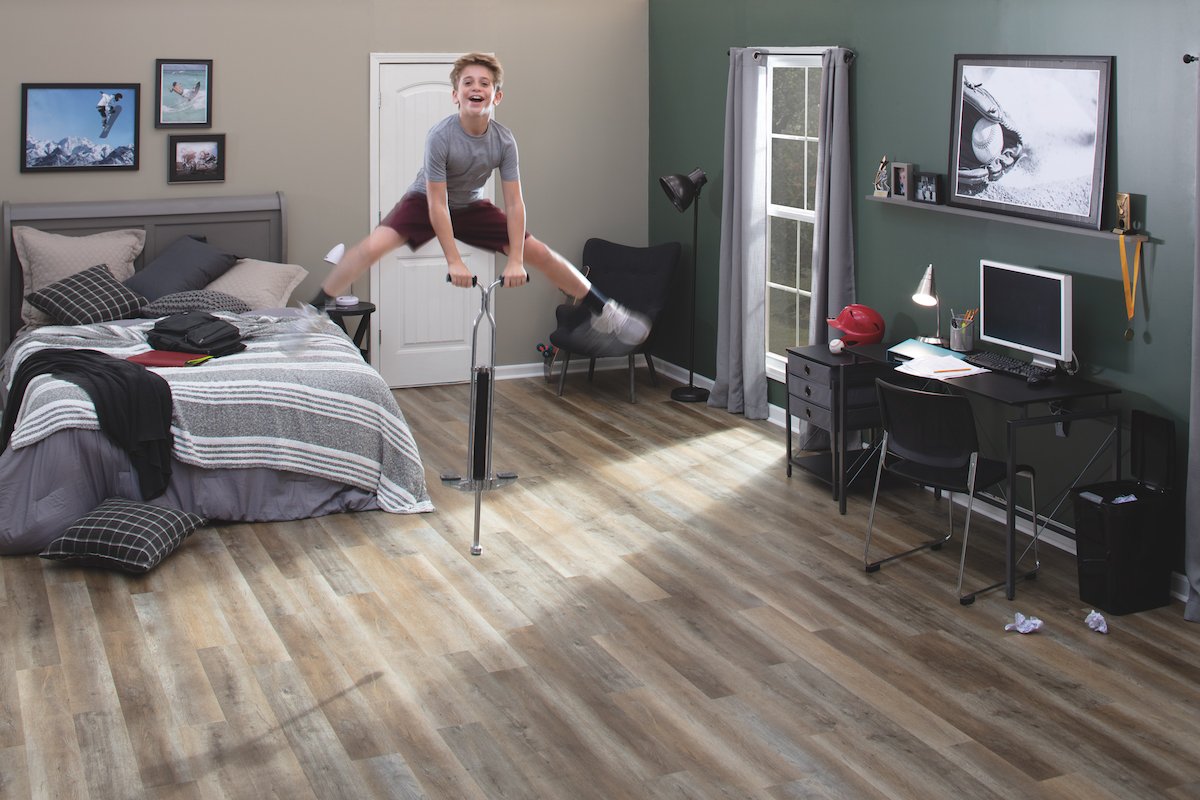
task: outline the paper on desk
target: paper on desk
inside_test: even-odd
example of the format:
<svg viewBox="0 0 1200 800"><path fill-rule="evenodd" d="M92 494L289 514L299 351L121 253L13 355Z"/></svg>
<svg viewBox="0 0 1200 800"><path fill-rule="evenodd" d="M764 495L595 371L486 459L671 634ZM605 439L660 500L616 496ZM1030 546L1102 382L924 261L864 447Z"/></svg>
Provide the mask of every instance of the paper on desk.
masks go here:
<svg viewBox="0 0 1200 800"><path fill-rule="evenodd" d="M960 359L950 356L922 356L903 362L896 366L895 370L920 377L939 379L962 377L988 372L987 369L971 365Z"/></svg>

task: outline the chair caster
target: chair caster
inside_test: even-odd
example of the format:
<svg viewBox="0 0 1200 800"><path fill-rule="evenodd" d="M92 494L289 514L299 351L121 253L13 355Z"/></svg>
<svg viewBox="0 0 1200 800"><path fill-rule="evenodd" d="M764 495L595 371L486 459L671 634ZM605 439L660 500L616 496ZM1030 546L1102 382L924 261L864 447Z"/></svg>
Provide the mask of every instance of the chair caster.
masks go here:
<svg viewBox="0 0 1200 800"><path fill-rule="evenodd" d="M944 543L939 542L934 544L930 545L930 551L938 551L942 549Z"/></svg>
<svg viewBox="0 0 1200 800"><path fill-rule="evenodd" d="M870 573L879 572L881 565L880 563L874 563L865 566L865 572Z"/></svg>
<svg viewBox="0 0 1200 800"><path fill-rule="evenodd" d="M974 595L971 595L966 597L960 597L959 599L960 605L964 606L968 606L973 604L976 599Z"/></svg>

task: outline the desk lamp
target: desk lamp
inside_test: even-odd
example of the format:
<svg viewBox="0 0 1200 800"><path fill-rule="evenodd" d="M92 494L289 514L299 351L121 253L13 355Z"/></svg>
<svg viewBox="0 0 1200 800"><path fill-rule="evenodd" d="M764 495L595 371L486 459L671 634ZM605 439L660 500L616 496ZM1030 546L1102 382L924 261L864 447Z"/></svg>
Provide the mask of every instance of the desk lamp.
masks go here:
<svg viewBox="0 0 1200 800"><path fill-rule="evenodd" d="M916 303L926 307L935 306L937 317L935 336L919 336L919 341L944 347L948 344L940 335L940 301L935 287L934 268L931 263L927 268L916 290L912 296L912 300Z"/></svg>
<svg viewBox="0 0 1200 800"><path fill-rule="evenodd" d="M324 258L324 261L334 265L338 264L344 255L345 251L345 247L344 243L338 243L328 252Z"/></svg>
<svg viewBox="0 0 1200 800"><path fill-rule="evenodd" d="M693 210L692 264L693 268L690 284L690 332L689 379L687 387L678 387L671 391L671 398L681 402L705 402L709 396L708 389L694 386L695 318L695 300L697 271L698 201ZM707 181L706 173L702 169L696 168L687 175L676 174L660 177L660 184L675 208L681 213L685 211L697 201L702 187Z"/></svg>

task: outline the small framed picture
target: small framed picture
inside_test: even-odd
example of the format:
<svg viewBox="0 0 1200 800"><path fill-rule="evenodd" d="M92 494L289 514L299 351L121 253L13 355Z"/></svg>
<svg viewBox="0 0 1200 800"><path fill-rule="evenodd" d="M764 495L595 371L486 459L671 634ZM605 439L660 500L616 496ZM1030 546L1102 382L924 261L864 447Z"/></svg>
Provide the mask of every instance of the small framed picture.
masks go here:
<svg viewBox="0 0 1200 800"><path fill-rule="evenodd" d="M891 180L892 198L899 200L912 200L913 165L907 163L893 162L891 166Z"/></svg>
<svg viewBox="0 0 1200 800"><path fill-rule="evenodd" d="M944 200L942 175L930 172L916 172L914 179L913 194L911 199L915 202L934 204L942 204Z"/></svg>
<svg viewBox="0 0 1200 800"><path fill-rule="evenodd" d="M200 59L157 59L156 64L156 105L155 128L207 128L212 126L211 106L213 61Z"/></svg>
<svg viewBox="0 0 1200 800"><path fill-rule="evenodd" d="M225 180L226 163L225 146L225 134L191 134L168 136L168 183L220 182Z"/></svg>
<svg viewBox="0 0 1200 800"><path fill-rule="evenodd" d="M21 172L37 172L99 170L139 170L139 136L140 84L100 83L41 84L22 84L21 124L22 132Z"/></svg>

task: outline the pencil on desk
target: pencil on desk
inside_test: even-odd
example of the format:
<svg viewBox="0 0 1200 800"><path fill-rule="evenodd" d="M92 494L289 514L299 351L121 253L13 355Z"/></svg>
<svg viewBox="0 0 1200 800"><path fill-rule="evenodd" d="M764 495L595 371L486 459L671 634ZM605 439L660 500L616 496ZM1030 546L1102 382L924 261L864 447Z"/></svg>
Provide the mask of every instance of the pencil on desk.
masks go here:
<svg viewBox="0 0 1200 800"><path fill-rule="evenodd" d="M954 368L940 369L934 370L935 374L946 373L969 371L973 368L971 367L963 367L961 368Z"/></svg>

